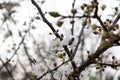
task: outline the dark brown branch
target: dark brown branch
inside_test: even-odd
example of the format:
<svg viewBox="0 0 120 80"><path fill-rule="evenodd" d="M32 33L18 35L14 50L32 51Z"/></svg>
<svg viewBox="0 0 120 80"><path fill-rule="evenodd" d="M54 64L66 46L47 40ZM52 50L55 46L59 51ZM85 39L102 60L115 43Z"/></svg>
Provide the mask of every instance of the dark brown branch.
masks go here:
<svg viewBox="0 0 120 80"><path fill-rule="evenodd" d="M89 57L89 59L82 64L81 65L78 70L79 72L79 74L87 67L91 64L95 62L93 61L100 56L102 54L109 48L112 46L107 46L105 47L104 47L100 49L99 49L93 54Z"/></svg>
<svg viewBox="0 0 120 80"><path fill-rule="evenodd" d="M100 58L98 57L102 54L108 49L114 45L116 41L120 40L120 37L118 32L117 36L118 37L114 36L116 38L111 39L111 45L103 47L98 48L98 50L93 54L89 56L88 60L87 60L82 64L81 65L80 67L79 65L79 73L80 73L87 67L91 64L95 63L95 59L98 58ZM116 46L120 45L120 44L116 44Z"/></svg>
<svg viewBox="0 0 120 80"><path fill-rule="evenodd" d="M96 18L99 22L103 28L104 30L104 31L108 32L108 30L104 24L101 19L98 15L98 4L97 0L94 0L95 6L94 18Z"/></svg>
<svg viewBox="0 0 120 80"><path fill-rule="evenodd" d="M42 10L37 3L33 0L31 0L33 5L38 9L39 13L41 16L43 20L51 29L57 38L61 39L62 41L62 39L55 29L54 28L52 24L47 20L42 11Z"/></svg>
<svg viewBox="0 0 120 80"><path fill-rule="evenodd" d="M81 16L74 16L75 19L76 18L84 18L85 17L89 18L93 18L93 16L85 15L85 14ZM65 15L61 15L61 18L59 19L71 18L73 18L73 16L70 15L66 16Z"/></svg>
<svg viewBox="0 0 120 80"><path fill-rule="evenodd" d="M117 23L120 18L120 12L115 19L112 24L113 26Z"/></svg>
<svg viewBox="0 0 120 80"><path fill-rule="evenodd" d="M75 13L73 13L72 16L72 22L73 20L71 31L71 35L75 34L74 33L74 29L75 21L74 19ZM76 0L73 0L72 7L72 9L75 9L74 6L75 8L75 4Z"/></svg>
<svg viewBox="0 0 120 80"><path fill-rule="evenodd" d="M102 63L97 63L103 66L104 65L105 66L109 66L113 68L120 66L119 64L114 64Z"/></svg>
<svg viewBox="0 0 120 80"><path fill-rule="evenodd" d="M73 67L74 72L75 71L77 66L76 65L74 61L71 61L71 63ZM70 52L66 45L63 45L63 47L67 53L71 53ZM70 59L71 60L74 58L72 54L68 54L68 55Z"/></svg>

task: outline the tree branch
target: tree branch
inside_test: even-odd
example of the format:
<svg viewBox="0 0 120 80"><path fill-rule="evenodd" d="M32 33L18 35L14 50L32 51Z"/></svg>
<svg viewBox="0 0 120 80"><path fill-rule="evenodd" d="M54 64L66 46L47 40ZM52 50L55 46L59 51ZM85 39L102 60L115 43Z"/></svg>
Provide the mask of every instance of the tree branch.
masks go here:
<svg viewBox="0 0 120 80"><path fill-rule="evenodd" d="M66 63L70 61L71 60L68 60L64 62L55 68L51 70L48 71L38 78L35 80L40 80L41 79L47 74L56 70Z"/></svg>
<svg viewBox="0 0 120 80"><path fill-rule="evenodd" d="M94 0L95 5L95 9L94 16L93 17L97 19L101 25L103 27L104 31L108 32L108 30L104 24L101 19L98 15L98 4L97 0Z"/></svg>
<svg viewBox="0 0 120 80"><path fill-rule="evenodd" d="M105 47L104 47L100 49L99 49L93 54L89 57L87 61L86 60L83 64L82 63L78 69L79 73L79 74L87 67L94 62L95 59L97 58L109 48L112 46L107 46Z"/></svg>
<svg viewBox="0 0 120 80"><path fill-rule="evenodd" d="M62 40L62 36L61 38L60 36L57 31L56 31L51 23L47 20L42 11L42 10L37 3L33 0L31 0L33 5L38 9L39 13L41 16L43 20L51 29L55 35L55 36L61 40ZM70 59L73 59L72 55L69 50L67 46L64 45L63 47L67 54ZM71 61L72 66L74 71L75 71L76 67L76 66L75 62Z"/></svg>
<svg viewBox="0 0 120 80"><path fill-rule="evenodd" d="M112 24L113 26L117 23L120 18L120 12L115 19Z"/></svg>
<svg viewBox="0 0 120 80"><path fill-rule="evenodd" d="M55 36L61 40L62 40L62 39L55 29L54 28L52 24L47 20L42 11L42 10L37 3L33 0L31 0L33 5L38 9L39 13L41 16L43 20L51 29L55 35Z"/></svg>

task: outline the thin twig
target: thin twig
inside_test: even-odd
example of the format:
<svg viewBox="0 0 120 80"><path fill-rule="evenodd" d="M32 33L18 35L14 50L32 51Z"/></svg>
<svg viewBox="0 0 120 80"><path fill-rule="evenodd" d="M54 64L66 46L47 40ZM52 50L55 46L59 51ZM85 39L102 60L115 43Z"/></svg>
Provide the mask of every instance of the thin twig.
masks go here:
<svg viewBox="0 0 120 80"><path fill-rule="evenodd" d="M75 15L74 18L80 18L78 19L82 18L86 18L85 17L89 18L93 18L93 16L87 15L83 14L85 15L79 16ZM68 16L64 15L63 16L62 14L60 19L71 18L73 18L73 16L69 15Z"/></svg>
<svg viewBox="0 0 120 80"><path fill-rule="evenodd" d="M31 0L33 5L37 8L43 20L51 29L58 39L59 38L61 41L62 39L55 29L54 28L52 24L47 20L42 11L42 10L37 3L33 0Z"/></svg>
<svg viewBox="0 0 120 80"><path fill-rule="evenodd" d="M72 18L73 24L72 22L71 34L72 36L74 33L74 28L75 20L74 19L75 13L73 13ZM73 0L72 7L72 9L75 9L74 6L75 8L75 4L76 0Z"/></svg>
<svg viewBox="0 0 120 80"><path fill-rule="evenodd" d="M106 66L109 66L113 68L120 66L119 64L114 64L102 63L98 63L98 64Z"/></svg>
<svg viewBox="0 0 120 80"><path fill-rule="evenodd" d="M71 60L68 60L64 62L55 68L51 70L48 71L38 78L35 80L40 80L41 79L47 74L51 72L56 70L66 63L67 63Z"/></svg>
<svg viewBox="0 0 120 80"><path fill-rule="evenodd" d="M76 46L73 52L73 57L74 57L78 49L79 45L81 42L81 36L82 38L83 31L85 27L83 26L81 30L80 31L78 38L78 41ZM87 18L86 19L87 21Z"/></svg>
<svg viewBox="0 0 120 80"><path fill-rule="evenodd" d="M110 45L103 47L98 48L98 49L95 53L90 55L88 59L89 60L87 60L79 66L79 74L87 67L91 64L95 63L95 61L94 60L100 56L102 54L108 49L112 47L113 46L114 46L114 42L117 40L118 42L119 38L119 37L110 41L113 43L111 43L112 45ZM120 44L116 44L116 46L119 46Z"/></svg>
<svg viewBox="0 0 120 80"><path fill-rule="evenodd" d="M97 58L104 52L109 48L112 46L107 46L105 47L104 47L100 49L98 49L95 53L90 56L91 57L87 59L89 60L87 60L83 63L80 65L78 71L79 69L79 74L87 67L94 62L95 59Z"/></svg>
<svg viewBox="0 0 120 80"><path fill-rule="evenodd" d="M4 62L0 57L0 60L7 71L9 75L12 79L14 79L13 76L9 70L7 66L7 64L6 66Z"/></svg>
<svg viewBox="0 0 120 80"><path fill-rule="evenodd" d="M108 32L108 30L104 24L101 19L98 15L98 4L97 0L94 0L95 6L94 18L96 18L99 22L103 28L104 30L104 31Z"/></svg>
<svg viewBox="0 0 120 80"><path fill-rule="evenodd" d="M113 26L117 23L120 18L120 12L115 19L112 24Z"/></svg>
<svg viewBox="0 0 120 80"><path fill-rule="evenodd" d="M23 75L27 75L24 77L28 77L26 78L30 79L30 77L26 70L26 69L20 60L18 54L17 57L18 62L23 70L25 74Z"/></svg>
<svg viewBox="0 0 120 80"><path fill-rule="evenodd" d="M29 33L30 28L29 28L25 35L23 37L17 48L13 54L7 61L7 62L4 63L4 65L7 65L11 60L17 53L21 46L24 41L25 38L27 34L28 31ZM0 69L1 70L3 67L0 68Z"/></svg>

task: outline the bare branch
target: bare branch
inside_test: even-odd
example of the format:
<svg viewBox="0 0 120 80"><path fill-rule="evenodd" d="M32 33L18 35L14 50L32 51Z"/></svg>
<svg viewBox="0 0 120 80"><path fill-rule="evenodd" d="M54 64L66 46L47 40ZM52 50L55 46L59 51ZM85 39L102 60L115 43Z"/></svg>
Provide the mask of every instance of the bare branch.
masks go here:
<svg viewBox="0 0 120 80"><path fill-rule="evenodd" d="M72 18L73 23L72 24L71 33L73 36L74 32L74 28L75 20L74 19L75 13L73 13ZM73 0L72 7L73 11L75 8L74 9L75 5L76 0Z"/></svg>
<svg viewBox="0 0 120 80"><path fill-rule="evenodd" d="M81 30L80 31L78 38L78 41L76 46L73 52L73 57L74 57L78 49L79 45L81 42L81 36L82 38L83 31L85 27L83 26ZM86 19L87 21L87 18Z"/></svg>
<svg viewBox="0 0 120 80"><path fill-rule="evenodd" d="M8 65L5 65L4 61L0 58L1 63L2 61L3 66L3 68L4 66L7 71L9 75L12 79L14 79L13 76L9 70L7 66Z"/></svg>
<svg viewBox="0 0 120 80"><path fill-rule="evenodd" d="M120 12L115 19L112 24L113 26L117 23L120 18Z"/></svg>
<svg viewBox="0 0 120 80"><path fill-rule="evenodd" d="M113 68L120 66L119 64L114 64L102 63L98 63L98 64L106 66L109 66Z"/></svg>
<svg viewBox="0 0 120 80"><path fill-rule="evenodd" d="M90 58L87 58L89 59L82 64L81 65L78 69L79 70L79 74L80 73L88 66L93 63L96 58L97 58L102 54L109 48L112 46L108 46L104 47L100 49L98 49L95 53L90 56Z"/></svg>
<svg viewBox="0 0 120 80"><path fill-rule="evenodd" d="M48 71L38 78L35 80L40 80L41 79L47 74L51 72L56 70L66 63L67 63L71 60L68 60L64 62L55 68L51 70Z"/></svg>
<svg viewBox="0 0 120 80"><path fill-rule="evenodd" d="M108 32L108 30L104 24L101 19L98 15L98 4L97 0L94 0L95 4L95 8L94 17L95 18L98 20L102 27L103 27L104 31Z"/></svg>
<svg viewBox="0 0 120 80"><path fill-rule="evenodd" d="M38 4L33 0L31 0L33 5L37 8L43 20L51 29L56 36L58 38L62 40L62 39L55 29L54 28L52 24L47 20L42 11Z"/></svg>

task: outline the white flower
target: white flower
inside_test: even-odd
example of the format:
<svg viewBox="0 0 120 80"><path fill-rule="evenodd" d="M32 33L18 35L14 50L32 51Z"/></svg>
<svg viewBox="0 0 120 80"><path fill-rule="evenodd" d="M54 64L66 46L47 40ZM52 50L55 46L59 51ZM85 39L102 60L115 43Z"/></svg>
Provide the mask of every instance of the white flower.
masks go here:
<svg viewBox="0 0 120 80"><path fill-rule="evenodd" d="M79 75L80 80L89 80L89 72L86 70L82 72L80 76Z"/></svg>
<svg viewBox="0 0 120 80"><path fill-rule="evenodd" d="M32 73L38 77L42 76L46 71L47 73L47 67L42 63L37 63L33 65L32 66Z"/></svg>
<svg viewBox="0 0 120 80"><path fill-rule="evenodd" d="M63 50L63 48L61 42L59 38L54 38L56 39L52 39L50 43L50 50L54 51L55 50L59 50L57 51L62 50Z"/></svg>

